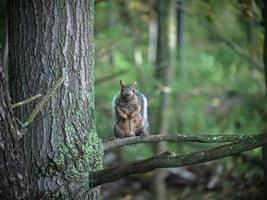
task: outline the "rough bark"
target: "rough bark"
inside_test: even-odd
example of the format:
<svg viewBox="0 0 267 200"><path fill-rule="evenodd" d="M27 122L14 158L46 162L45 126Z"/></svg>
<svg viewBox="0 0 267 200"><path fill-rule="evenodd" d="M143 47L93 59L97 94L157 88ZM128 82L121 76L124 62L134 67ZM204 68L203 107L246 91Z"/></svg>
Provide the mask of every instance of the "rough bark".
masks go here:
<svg viewBox="0 0 267 200"><path fill-rule="evenodd" d="M10 58L10 86L12 102L19 102L30 97L34 94L40 93L44 96L47 92L60 77L64 76L63 86L56 92L28 128L28 132L22 140L23 150L26 161L26 171L29 175L28 180L32 197L35 198L96 199L97 191L90 191L88 184L90 177L88 170L100 169L102 153L100 143L96 133L94 111L94 59L93 28L94 0L86 1L79 0L75 1L67 0L49 1L39 0L35 1L25 0L12 0L8 2ZM22 121L26 120L35 105L31 103L16 109L16 116Z"/></svg>
<svg viewBox="0 0 267 200"><path fill-rule="evenodd" d="M1 179L0 184L0 199L26 199L28 196L28 190L27 175L25 172L25 163L18 139L20 137L20 133L17 130L17 126L13 112L11 108L10 97L7 84L3 71L2 65L0 65L0 128L0 175Z"/></svg>

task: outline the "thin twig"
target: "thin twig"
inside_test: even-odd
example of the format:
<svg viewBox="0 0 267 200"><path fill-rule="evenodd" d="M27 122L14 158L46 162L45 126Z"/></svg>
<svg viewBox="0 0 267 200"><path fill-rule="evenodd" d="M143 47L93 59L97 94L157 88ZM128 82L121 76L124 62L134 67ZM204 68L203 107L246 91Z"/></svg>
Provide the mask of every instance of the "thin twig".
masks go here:
<svg viewBox="0 0 267 200"><path fill-rule="evenodd" d="M229 40L226 38L218 31L216 29L212 24L207 22L201 15L193 12L188 9L182 8L179 9L183 10L186 14L186 16L197 18L199 25L207 30L209 35L215 39L225 44L231 49L238 55L249 63L251 68L256 67L254 68L261 72L262 72L264 68L262 63L257 61L247 54L239 45L234 42Z"/></svg>
<svg viewBox="0 0 267 200"><path fill-rule="evenodd" d="M61 77L55 84L51 89L52 90L48 91L47 95L44 96L41 100L35 107L30 115L26 121L22 123L21 127L24 129L28 127L32 122L36 116L40 111L43 107L44 105L56 91L61 85L63 83L64 79L64 77Z"/></svg>
<svg viewBox="0 0 267 200"><path fill-rule="evenodd" d="M165 141L172 142L189 142L210 143L221 143L236 142L247 138L254 137L250 135L239 134L241 135L191 135L171 134L160 134L158 135L152 135L144 137L130 137L112 140L105 143L104 146L104 151L107 151L113 148L119 147L132 144L147 143L152 143Z"/></svg>
<svg viewBox="0 0 267 200"><path fill-rule="evenodd" d="M238 55L248 62L251 65L252 69L254 65L255 67L255 68L261 72L263 71L263 64L258 62L250 56L237 44L232 41L231 41L224 37L217 31L215 30L213 26L204 20L200 17L198 19L201 26L203 26L209 33L213 38L225 44L231 49Z"/></svg>
<svg viewBox="0 0 267 200"><path fill-rule="evenodd" d="M230 156L246 151L259 147L267 143L267 134L259 134L261 135L252 136L240 141L208 149L187 154L178 155L175 153L166 152L162 154L146 159L123 164L119 166L107 168L102 170L90 172L90 180L89 184L90 188L95 187L104 183L115 181L123 177L134 174L139 174L148 172L153 170L157 168L163 168L178 167L196 164L218 159Z"/></svg>
<svg viewBox="0 0 267 200"><path fill-rule="evenodd" d="M101 84L103 82L107 81L123 74L127 72L127 70L122 70L120 71L115 73L107 76L102 77L98 79L96 79L95 84Z"/></svg>
<svg viewBox="0 0 267 200"><path fill-rule="evenodd" d="M36 94L38 95L33 96L28 99L25 100L11 105L12 109L13 109L19 106L29 103L42 96L41 94Z"/></svg>

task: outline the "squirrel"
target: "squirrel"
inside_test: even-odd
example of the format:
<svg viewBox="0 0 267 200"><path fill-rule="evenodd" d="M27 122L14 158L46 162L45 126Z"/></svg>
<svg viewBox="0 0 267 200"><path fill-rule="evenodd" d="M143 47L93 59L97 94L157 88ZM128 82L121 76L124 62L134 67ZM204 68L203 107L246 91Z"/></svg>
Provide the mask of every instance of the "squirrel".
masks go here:
<svg viewBox="0 0 267 200"><path fill-rule="evenodd" d="M148 130L149 126L148 124L147 109L147 99L145 95L137 90L136 91L135 85L136 87L136 82L128 85L124 85L123 81L120 79L121 90L118 94L114 96L112 103L112 109L113 115L116 120L114 127L114 131L115 137L120 138L136 136L148 136L149 134Z"/></svg>

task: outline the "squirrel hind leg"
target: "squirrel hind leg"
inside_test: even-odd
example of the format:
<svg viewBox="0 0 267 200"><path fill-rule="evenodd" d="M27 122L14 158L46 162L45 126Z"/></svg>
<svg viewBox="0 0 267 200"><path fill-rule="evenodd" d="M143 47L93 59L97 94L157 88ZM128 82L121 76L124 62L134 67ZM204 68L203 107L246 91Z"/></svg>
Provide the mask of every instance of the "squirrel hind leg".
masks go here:
<svg viewBox="0 0 267 200"><path fill-rule="evenodd" d="M147 129L148 128L142 127L144 128L140 128L140 129L136 131L136 136L142 136L142 137L150 135L149 134L149 133Z"/></svg>
<svg viewBox="0 0 267 200"><path fill-rule="evenodd" d="M114 134L116 138L123 138L127 137L127 134L120 128L119 128L117 124L115 124L114 129Z"/></svg>

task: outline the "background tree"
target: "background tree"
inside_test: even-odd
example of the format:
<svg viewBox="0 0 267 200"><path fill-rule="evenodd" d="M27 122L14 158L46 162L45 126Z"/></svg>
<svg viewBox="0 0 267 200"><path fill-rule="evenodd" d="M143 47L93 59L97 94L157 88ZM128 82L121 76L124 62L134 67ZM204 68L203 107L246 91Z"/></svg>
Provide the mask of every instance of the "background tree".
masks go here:
<svg viewBox="0 0 267 200"><path fill-rule="evenodd" d="M260 24L262 17L260 12L261 6L255 1L231 1L227 2L211 1L198 1L188 0L184 9L184 18L186 25L184 32L183 74L178 63L173 70L179 74L174 78L170 86L171 92L170 100L175 109L169 109L170 121L169 132L173 134L178 132L201 134L206 133L237 134L264 132L265 126L266 106L264 105L265 93L262 58L263 33ZM124 1L123 13L126 11L127 15L119 15L116 19L116 25L111 29L103 25L105 13L107 8L106 4L113 4L120 14L120 0L102 1L96 4L96 52L97 58L96 79L125 70L125 73L107 80L96 85L96 96L97 126L99 135L105 140L110 140L113 123L110 120L110 102L113 95L119 90L118 83L120 78L127 82L138 80L138 88L144 92L149 97L149 114L153 133L157 124L155 119L157 115L159 104L159 90L155 90L156 83L154 73L154 66L148 58L151 52L151 32L155 34L152 30L151 13L153 13L153 4L144 4L141 0ZM184 168L198 178L194 180L184 179L178 169L167 170L167 194L186 198L186 195L199 191L198 195L216 195L225 197L231 193L225 194L224 186L231 184L226 177L234 176L236 180L244 183L248 193L255 194L250 188L248 181L244 181L242 177L248 177L257 187L261 187L263 176L261 157L261 151L256 150L237 156L233 159L229 158L221 161L195 167ZM154 194L151 190L151 176L150 174L143 176L135 176L131 178L125 178L115 184L106 184L102 194L111 194L105 198L119 198L126 197L125 190L127 194L137 198L143 195ZM122 157L125 162L137 159L145 159L154 153L145 145L134 145L121 147ZM209 145L201 144L182 144L176 145L169 142L166 146L169 151L176 150L181 153L209 147ZM212 188L217 188L219 192L215 192L211 189L206 190L199 184L202 180L207 186L218 168L223 168L222 176ZM103 52L106 48L105 44L112 44L114 59L114 67L110 67L106 61ZM248 32L246 26L246 20L253 20L254 49L252 53L248 43ZM254 9L253 19L241 16L244 9L244 4L254 3ZM110 158L117 156L111 149L105 156L105 166L116 165ZM134 60L136 47L144 59L140 68ZM140 184L140 189L129 187L129 182ZM233 188L234 191L241 190L238 186ZM205 169L210 172L210 176L205 173ZM249 9L247 14L252 17ZM177 184L181 190L177 191ZM179 121L183 122L181 128ZM245 196L245 192L239 192ZM199 171L199 167L204 167Z"/></svg>
<svg viewBox="0 0 267 200"><path fill-rule="evenodd" d="M185 59L185 28L186 22L185 18L186 8L186 2L183 0L178 0L177 3L176 7L177 23L177 63L178 67L174 68L174 69L176 76L179 80L184 79L188 79L186 78ZM175 108L175 116L177 120L177 131L183 132L182 113L182 105L184 104L183 99L180 95L178 91L175 98L178 101L173 101L173 105Z"/></svg>
<svg viewBox="0 0 267 200"><path fill-rule="evenodd" d="M170 111L170 86L172 77L173 67L175 66L176 58L175 52L176 42L176 28L175 5L175 1L169 0L160 0L156 2L157 8L157 17L158 21L157 38L156 61L155 66L156 67L155 74L156 81L159 92L159 102L157 110L156 123L157 125L155 130L159 134L163 134L168 132L170 120L169 109ZM166 198L166 186L165 182L166 176L166 171L162 169L154 171L154 177L153 186L154 190L155 198L162 200ZM166 148L163 143L156 143L154 146L156 155L160 154L164 152Z"/></svg>

